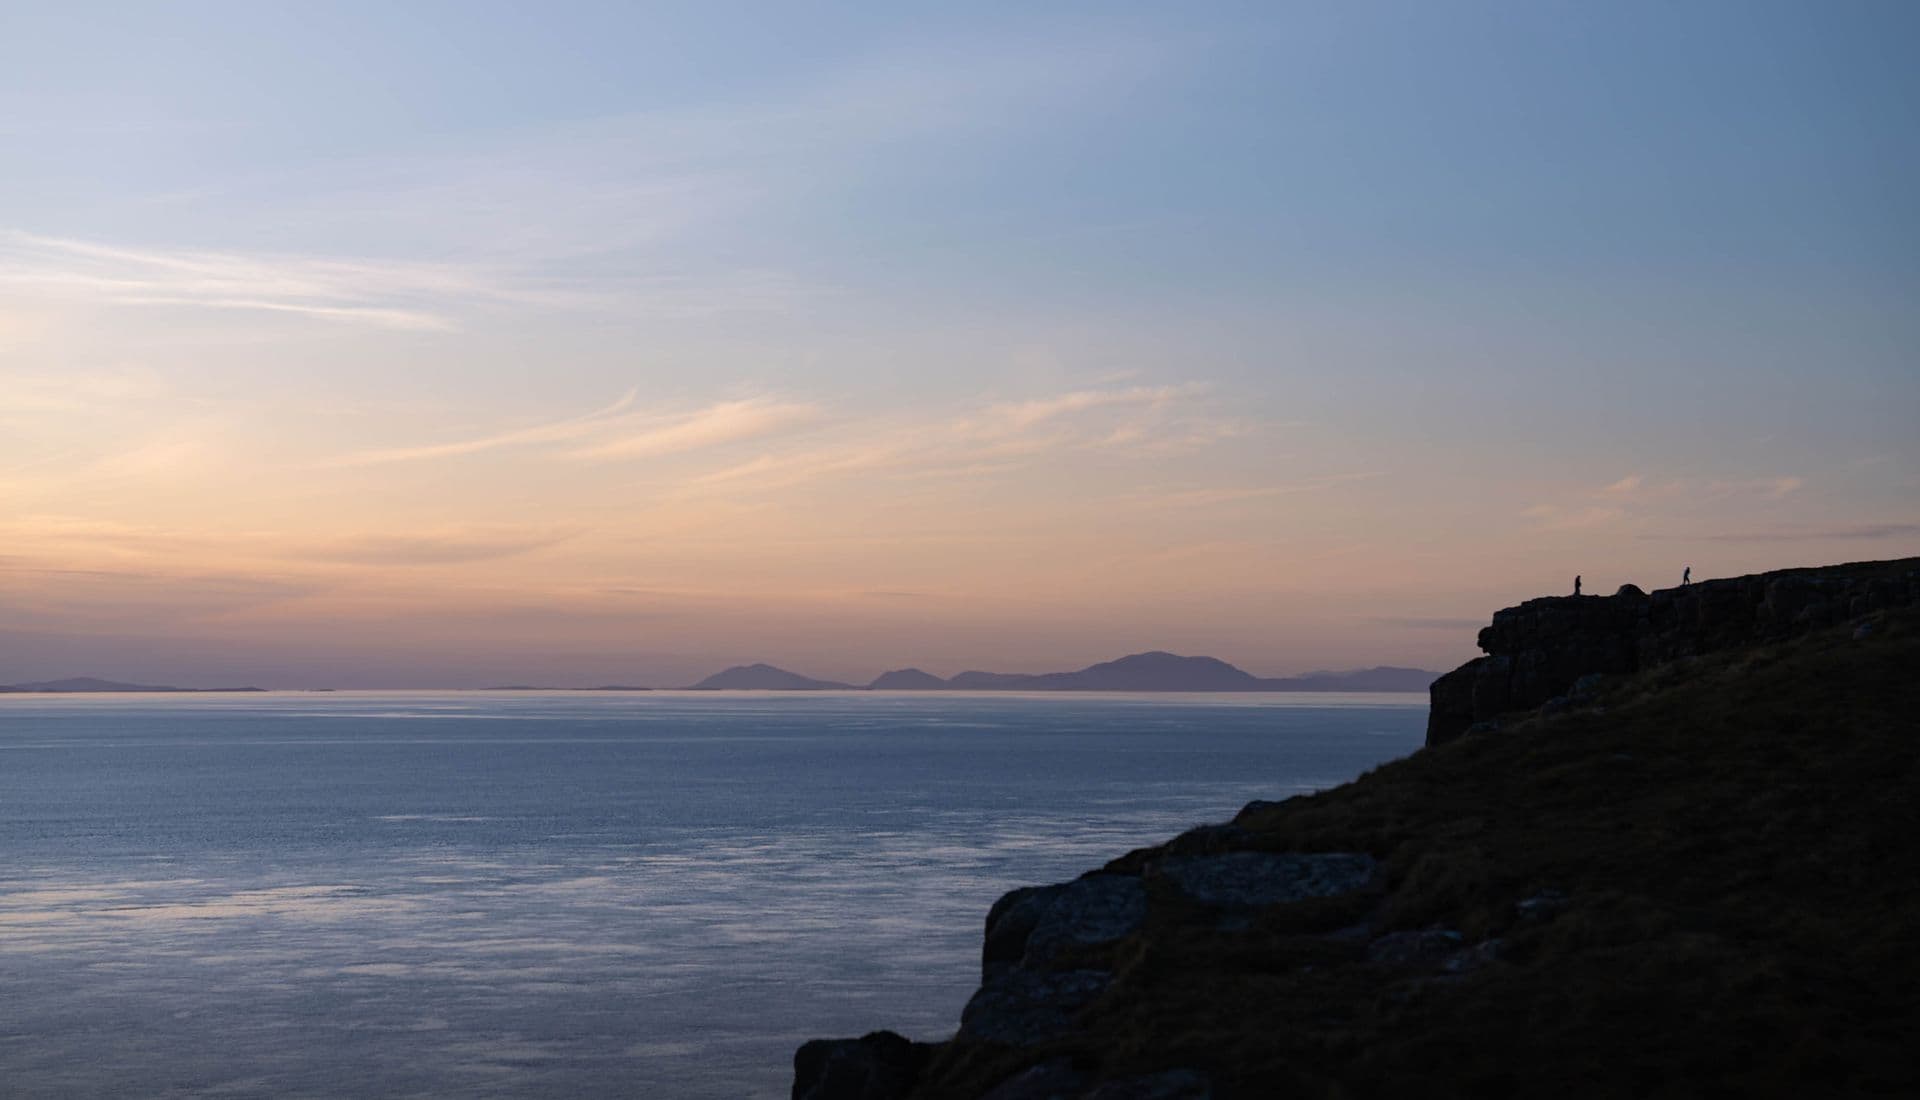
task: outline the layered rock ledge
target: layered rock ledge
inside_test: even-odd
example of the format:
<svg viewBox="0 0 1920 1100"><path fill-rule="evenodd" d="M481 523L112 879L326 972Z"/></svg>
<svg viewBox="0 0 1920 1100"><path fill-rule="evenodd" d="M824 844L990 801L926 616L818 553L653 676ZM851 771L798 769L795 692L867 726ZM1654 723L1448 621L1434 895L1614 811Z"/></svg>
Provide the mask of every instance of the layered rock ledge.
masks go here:
<svg viewBox="0 0 1920 1100"><path fill-rule="evenodd" d="M1485 654L1438 678L1431 686L1427 745L1441 744L1512 712L1529 711L1560 699L1570 703L1598 688L1597 678L1634 673L1676 660L1798 636L1878 611L1920 604L1920 559L1786 570L1714 580L1648 593L1627 584L1611 596L1540 597L1494 613L1492 624L1478 632L1478 644Z"/></svg>
<svg viewBox="0 0 1920 1100"><path fill-rule="evenodd" d="M1504 695L1475 736L1455 736L1328 792L1247 806L1228 824L1200 827L1065 883L1013 890L992 907L984 926L980 986L950 1039L923 1044L889 1033L808 1043L796 1057L796 1100L1192 1100L1266 1097L1769 1096L1920 1095L1920 1066L1908 1052L1920 1010L1920 674L1919 559L1704 582L1676 595L1630 593L1571 605L1539 600L1502 612L1482 636L1492 656L1541 655L1509 664Z"/></svg>

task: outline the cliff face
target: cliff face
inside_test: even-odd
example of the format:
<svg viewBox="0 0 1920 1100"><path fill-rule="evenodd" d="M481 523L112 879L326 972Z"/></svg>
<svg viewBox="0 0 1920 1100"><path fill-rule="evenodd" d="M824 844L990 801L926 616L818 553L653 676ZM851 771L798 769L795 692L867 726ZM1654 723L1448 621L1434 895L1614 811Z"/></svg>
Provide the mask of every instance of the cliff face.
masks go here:
<svg viewBox="0 0 1920 1100"><path fill-rule="evenodd" d="M1794 637L1877 611L1920 604L1920 558L1780 571L1716 580L1647 594L1628 584L1612 596L1543 597L1498 611L1477 639L1486 654L1433 681L1426 743L1432 746L1456 739L1478 723L1584 694L1583 677L1631 674L1677 659Z"/></svg>
<svg viewBox="0 0 1920 1100"><path fill-rule="evenodd" d="M1539 655L1507 669L1503 706L1589 674L1596 662L1641 669L1581 689L1586 705L1543 709L1386 765L1338 789L1245 807L1229 824L1200 827L1063 884L1013 890L986 914L979 988L950 1039L926 1044L888 1033L808 1043L795 1056L795 1100L1229 1100L1266 1097L1763 1096L1920 1095L1910 1038L1920 1030L1920 738L1920 608L1912 605L1915 560L1708 582L1677 594L1531 602L1499 615L1485 638L1497 656Z"/></svg>

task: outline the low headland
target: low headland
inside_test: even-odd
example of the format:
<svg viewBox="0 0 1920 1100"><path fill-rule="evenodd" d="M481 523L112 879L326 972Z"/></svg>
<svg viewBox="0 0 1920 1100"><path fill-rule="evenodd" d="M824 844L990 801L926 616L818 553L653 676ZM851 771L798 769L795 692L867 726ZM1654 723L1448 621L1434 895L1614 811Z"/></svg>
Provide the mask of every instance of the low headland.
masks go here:
<svg viewBox="0 0 1920 1100"><path fill-rule="evenodd" d="M1433 682L1427 748L1330 791L1244 807L1235 818L1117 858L1071 882L1012 891L986 913L980 986L948 1040L918 1043L890 1032L804 1044L795 1055L795 1100L1339 1098L1394 1097L1920 1095L1920 872L1920 558L1772 572L1655 592L1539 599L1498 612L1479 640L1486 655Z"/></svg>
<svg viewBox="0 0 1920 1100"><path fill-rule="evenodd" d="M78 677L55 680L5 685L0 685L0 693L60 694L155 693L254 693L266 690L258 687L226 687L204 688L127 683L91 677Z"/></svg>

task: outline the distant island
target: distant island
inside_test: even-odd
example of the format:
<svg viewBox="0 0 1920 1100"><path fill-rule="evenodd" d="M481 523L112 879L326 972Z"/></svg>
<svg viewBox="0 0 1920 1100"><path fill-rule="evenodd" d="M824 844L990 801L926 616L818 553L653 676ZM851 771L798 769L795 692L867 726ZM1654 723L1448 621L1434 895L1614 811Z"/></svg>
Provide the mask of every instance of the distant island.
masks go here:
<svg viewBox="0 0 1920 1100"><path fill-rule="evenodd" d="M1387 666L1341 671L1322 671L1289 678L1260 678L1217 658L1151 651L1096 664L1075 671L1032 674L968 670L946 679L913 666L884 672L865 686L810 677L761 662L727 668L683 689L697 691L862 691L1171 692L1426 692L1438 674L1422 669ZM252 686L203 688L131 683L92 677L79 677L0 686L0 693L83 694L128 693L248 693L268 690ZM647 692L654 688L619 684L569 688L545 685L503 684L480 689L497 692L579 691L598 692Z"/></svg>
<svg viewBox="0 0 1920 1100"><path fill-rule="evenodd" d="M887 671L865 686L866 691L1109 691L1168 692L1425 692L1438 674L1421 669L1383 666L1357 670L1316 672L1292 678L1259 678L1217 658L1155 651L1123 657L1070 672L1034 674L964 671L947 680L915 667ZM692 685L688 690L743 690L788 691L861 690L857 685L812 678L762 663L732 667Z"/></svg>
<svg viewBox="0 0 1920 1100"><path fill-rule="evenodd" d="M691 686L687 690L744 690L789 691L853 690L855 685L811 678L762 663L736 666L710 676Z"/></svg>
<svg viewBox="0 0 1920 1100"><path fill-rule="evenodd" d="M649 687L611 684L586 687L559 687L535 685L497 685L479 689L483 691L504 692L572 691L581 692L647 692L655 689Z"/></svg>
<svg viewBox="0 0 1920 1100"><path fill-rule="evenodd" d="M64 679L8 685L0 685L0 692L15 693L48 693L71 694L104 693L220 693L261 692L267 689L255 687L198 688L125 683L90 677L77 677Z"/></svg>

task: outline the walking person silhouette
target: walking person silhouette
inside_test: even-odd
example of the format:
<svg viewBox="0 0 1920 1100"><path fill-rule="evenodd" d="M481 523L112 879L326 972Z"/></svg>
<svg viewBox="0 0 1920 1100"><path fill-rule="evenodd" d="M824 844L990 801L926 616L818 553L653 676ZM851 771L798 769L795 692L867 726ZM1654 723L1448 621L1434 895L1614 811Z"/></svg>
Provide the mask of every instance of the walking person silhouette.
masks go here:
<svg viewBox="0 0 1920 1100"><path fill-rule="evenodd" d="M1683 586L1690 586L1691 570L1690 565L1683 567Z"/></svg>
<svg viewBox="0 0 1920 1100"><path fill-rule="evenodd" d="M1582 579L1579 575L1576 575L1573 594L1577 597L1581 595Z"/></svg>

